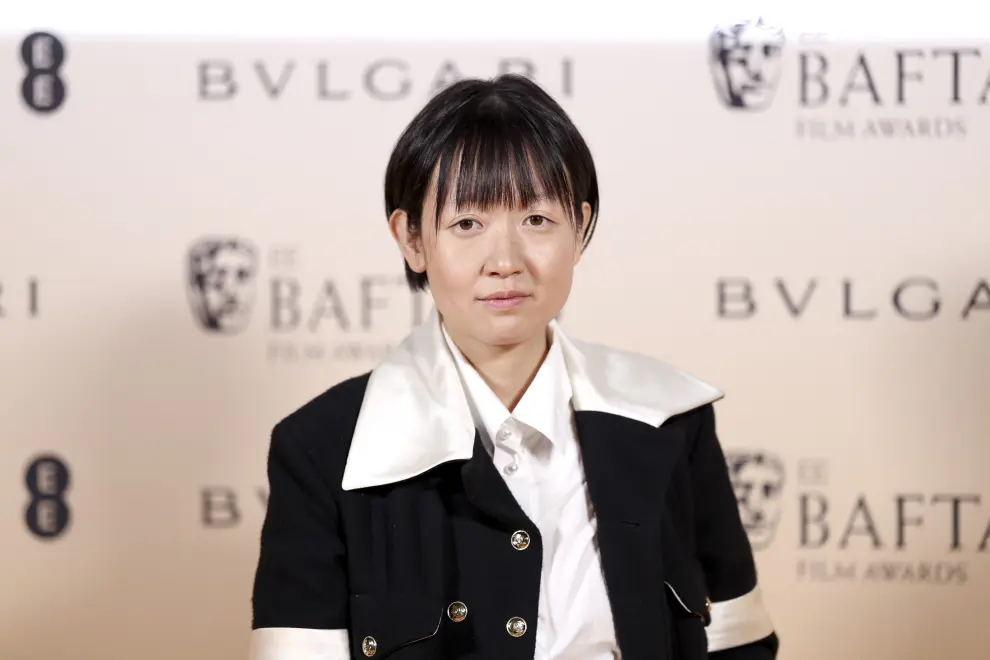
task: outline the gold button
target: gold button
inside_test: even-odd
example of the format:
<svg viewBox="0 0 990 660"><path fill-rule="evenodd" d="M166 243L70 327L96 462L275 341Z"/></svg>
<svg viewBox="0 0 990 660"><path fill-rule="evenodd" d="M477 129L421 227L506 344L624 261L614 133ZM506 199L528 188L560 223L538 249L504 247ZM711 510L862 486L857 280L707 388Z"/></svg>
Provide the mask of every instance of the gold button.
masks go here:
<svg viewBox="0 0 990 660"><path fill-rule="evenodd" d="M709 597L706 597L706 608L708 613L710 614L711 612L712 607L712 603Z"/></svg>
<svg viewBox="0 0 990 660"><path fill-rule="evenodd" d="M370 657L376 654L377 648L377 642L372 636L368 636L363 639L362 644L362 649L365 656Z"/></svg>
<svg viewBox="0 0 990 660"><path fill-rule="evenodd" d="M464 620L468 613L467 607L463 602L455 601L448 606L447 614L450 619L455 622L460 622Z"/></svg>
<svg viewBox="0 0 990 660"><path fill-rule="evenodd" d="M517 550L524 550L530 546L530 537L528 533L522 530L520 530L513 533L510 540L513 547Z"/></svg>
<svg viewBox="0 0 990 660"><path fill-rule="evenodd" d="M517 617L512 617L507 621L506 628L509 634L514 637L521 637L527 632L527 624L524 619Z"/></svg>

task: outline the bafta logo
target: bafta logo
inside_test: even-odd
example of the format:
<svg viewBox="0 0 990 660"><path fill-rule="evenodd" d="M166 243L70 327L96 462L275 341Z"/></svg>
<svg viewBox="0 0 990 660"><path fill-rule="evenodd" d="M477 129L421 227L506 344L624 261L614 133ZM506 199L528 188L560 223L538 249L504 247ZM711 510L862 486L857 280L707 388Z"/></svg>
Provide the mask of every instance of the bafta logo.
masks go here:
<svg viewBox="0 0 990 660"><path fill-rule="evenodd" d="M254 306L257 269L257 252L249 242L239 238L230 237L199 240L189 248L187 263L188 282L187 291L192 312L203 329L209 332L228 334L238 333L246 328Z"/></svg>
<svg viewBox="0 0 990 660"><path fill-rule="evenodd" d="M764 451L739 451L725 450L731 480L736 496L742 521L754 550L766 549L773 541L782 512L782 496L785 474L783 461L779 457Z"/></svg>
<svg viewBox="0 0 990 660"><path fill-rule="evenodd" d="M723 104L732 109L751 111L761 111L769 108L774 99L782 68L782 55L785 38L782 30L770 26L761 19L754 21L746 21L716 28L709 38L709 64L716 91Z"/></svg>

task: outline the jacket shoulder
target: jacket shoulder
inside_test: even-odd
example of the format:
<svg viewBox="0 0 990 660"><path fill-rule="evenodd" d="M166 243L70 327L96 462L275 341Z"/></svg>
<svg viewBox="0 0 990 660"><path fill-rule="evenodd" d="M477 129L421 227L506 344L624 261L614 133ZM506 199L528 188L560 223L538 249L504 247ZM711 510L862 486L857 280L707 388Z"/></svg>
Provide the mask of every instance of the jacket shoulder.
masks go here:
<svg viewBox="0 0 990 660"><path fill-rule="evenodd" d="M371 371L368 371L340 382L317 395L288 414L276 423L273 434L307 452L315 459L341 464L338 469L342 472L358 416L365 395Z"/></svg>

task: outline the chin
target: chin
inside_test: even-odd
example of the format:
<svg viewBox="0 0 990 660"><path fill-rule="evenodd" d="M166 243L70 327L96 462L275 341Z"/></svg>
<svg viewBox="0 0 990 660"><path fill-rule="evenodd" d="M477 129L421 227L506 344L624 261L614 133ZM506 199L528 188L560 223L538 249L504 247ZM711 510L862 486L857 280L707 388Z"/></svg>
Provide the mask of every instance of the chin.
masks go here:
<svg viewBox="0 0 990 660"><path fill-rule="evenodd" d="M490 319L480 328L479 337L487 344L494 346L509 346L524 343L545 330L547 323L542 323L537 319L526 317L505 315L494 319Z"/></svg>

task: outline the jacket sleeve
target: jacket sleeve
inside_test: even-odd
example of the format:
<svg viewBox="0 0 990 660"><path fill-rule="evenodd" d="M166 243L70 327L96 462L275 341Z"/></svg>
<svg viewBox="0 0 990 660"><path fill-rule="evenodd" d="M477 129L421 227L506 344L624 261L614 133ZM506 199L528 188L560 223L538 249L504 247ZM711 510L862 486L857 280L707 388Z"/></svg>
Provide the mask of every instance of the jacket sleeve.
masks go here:
<svg viewBox="0 0 990 660"><path fill-rule="evenodd" d="M711 602L711 623L706 629L711 660L772 660L777 656L778 642L773 623L762 601L752 549L741 520L725 457L716 433L714 407L708 404L703 411L703 417L691 456L691 477L695 507L696 550L705 576Z"/></svg>
<svg viewBox="0 0 990 660"><path fill-rule="evenodd" d="M333 497L304 446L289 434L283 422L276 426L271 435L267 465L269 498L260 538L260 552L254 582L252 599L253 613L250 653L250 660L345 660L350 657L347 627L348 592L344 559L345 550L337 531L338 523Z"/></svg>

